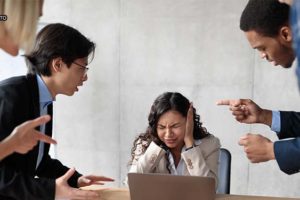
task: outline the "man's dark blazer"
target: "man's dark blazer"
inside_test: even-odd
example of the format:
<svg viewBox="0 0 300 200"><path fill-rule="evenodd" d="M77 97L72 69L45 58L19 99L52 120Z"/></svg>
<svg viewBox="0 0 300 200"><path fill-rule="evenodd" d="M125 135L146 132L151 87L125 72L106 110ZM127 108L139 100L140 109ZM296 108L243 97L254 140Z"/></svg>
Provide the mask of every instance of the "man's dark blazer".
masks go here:
<svg viewBox="0 0 300 200"><path fill-rule="evenodd" d="M280 111L281 125L281 130L278 134L279 140L274 143L274 151L276 160L279 166L282 171L288 174L292 174L296 173L300 171L300 112ZM283 139L289 139L287 140L281 140Z"/></svg>
<svg viewBox="0 0 300 200"><path fill-rule="evenodd" d="M54 199L55 193L55 179L63 175L69 168L62 165L60 161L51 158L48 153L50 145L45 143L44 155L38 169L36 167L39 145L37 145L30 151L26 154L21 154L15 153L0 161L0 199L32 200L43 199ZM39 92L36 75L26 75L28 76L13 77L0 82L0 139L1 141L9 135L16 126L28 120L34 119L40 116ZM77 180L81 175L76 172L69 180L70 186L77 187ZM46 124L46 134L50 136L52 135L52 120ZM48 106L48 113L52 116L52 104ZM35 178L36 175L40 178Z"/></svg>

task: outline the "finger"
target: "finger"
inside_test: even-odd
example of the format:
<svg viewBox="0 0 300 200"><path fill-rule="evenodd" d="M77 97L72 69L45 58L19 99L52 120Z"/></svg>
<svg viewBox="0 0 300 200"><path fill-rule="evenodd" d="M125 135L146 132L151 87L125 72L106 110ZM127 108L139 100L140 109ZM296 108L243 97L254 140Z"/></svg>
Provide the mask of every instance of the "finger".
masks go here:
<svg viewBox="0 0 300 200"><path fill-rule="evenodd" d="M242 146L244 145L242 140L239 140L238 143L241 147Z"/></svg>
<svg viewBox="0 0 300 200"><path fill-rule="evenodd" d="M90 183L92 184L90 185L103 185L106 184L99 181L95 181Z"/></svg>
<svg viewBox="0 0 300 200"><path fill-rule="evenodd" d="M247 133L247 134L240 137L240 140L247 140L249 137L250 136L252 135L249 133Z"/></svg>
<svg viewBox="0 0 300 200"><path fill-rule="evenodd" d="M245 115L237 115L239 116L235 116L235 119L240 122L245 122L243 121L247 118L246 117Z"/></svg>
<svg viewBox="0 0 300 200"><path fill-rule="evenodd" d="M35 134L36 138L41 141L46 143L53 144L57 144L56 140L55 140L48 136L44 134L38 132L36 133Z"/></svg>
<svg viewBox="0 0 300 200"><path fill-rule="evenodd" d="M74 174L75 170L75 168L70 168L62 177L62 179L66 181Z"/></svg>
<svg viewBox="0 0 300 200"><path fill-rule="evenodd" d="M224 100L219 100L215 103L218 105L230 105L231 100L227 99L222 99Z"/></svg>
<svg viewBox="0 0 300 200"><path fill-rule="evenodd" d="M240 106L230 106L229 109L231 111L243 111Z"/></svg>
<svg viewBox="0 0 300 200"><path fill-rule="evenodd" d="M188 110L187 119L188 117L188 122L191 123L193 122L193 113L194 115L193 110L193 104L191 101L190 106Z"/></svg>
<svg viewBox="0 0 300 200"><path fill-rule="evenodd" d="M243 104L247 105L247 104L251 103L252 100L250 99L240 99L240 103Z"/></svg>
<svg viewBox="0 0 300 200"><path fill-rule="evenodd" d="M189 108L189 109L193 111L193 102L191 102Z"/></svg>
<svg viewBox="0 0 300 200"><path fill-rule="evenodd" d="M258 162L260 161L255 158L251 158L250 160L250 158L248 159L252 162L250 163L260 163Z"/></svg>
<svg viewBox="0 0 300 200"><path fill-rule="evenodd" d="M250 124L253 122L249 122L249 120L245 117L242 119L238 119L236 120L240 122L241 123Z"/></svg>
<svg viewBox="0 0 300 200"><path fill-rule="evenodd" d="M238 144L241 146L245 146L247 144L247 140L246 140L242 138L240 138L240 141L239 139Z"/></svg>
<svg viewBox="0 0 300 200"><path fill-rule="evenodd" d="M33 120L28 121L23 124L27 129L31 129L46 123L52 118L48 115L44 115L44 116L39 117Z"/></svg>
<svg viewBox="0 0 300 200"><path fill-rule="evenodd" d="M113 179L108 177L103 177L102 176L101 181L108 181L112 182L116 180Z"/></svg>
<svg viewBox="0 0 300 200"><path fill-rule="evenodd" d="M80 180L81 181L84 183L88 184L92 181L91 180L85 177L81 177Z"/></svg>
<svg viewBox="0 0 300 200"><path fill-rule="evenodd" d="M247 147L248 146L244 146L244 151L248 156L251 152L251 148Z"/></svg>
<svg viewBox="0 0 300 200"><path fill-rule="evenodd" d="M244 111L238 110L234 110L236 111L232 111L232 115L237 116L241 116L239 115L244 116L246 115Z"/></svg>
<svg viewBox="0 0 300 200"><path fill-rule="evenodd" d="M234 107L240 107L238 108L242 110L246 107L245 106L242 101L241 99L235 99L237 100L232 100L230 105Z"/></svg>
<svg viewBox="0 0 300 200"><path fill-rule="evenodd" d="M237 107L241 106L242 102L240 99L234 99L228 100L229 99L225 100L221 100L217 102L217 105L228 105L232 106Z"/></svg>
<svg viewBox="0 0 300 200"><path fill-rule="evenodd" d="M90 176L86 176L84 177L94 181L113 181L115 180L109 177L101 176L88 175Z"/></svg>
<svg viewBox="0 0 300 200"><path fill-rule="evenodd" d="M193 105L191 102L187 113L187 115L185 129L185 136L189 137L188 138L192 137L193 133L194 123L194 115L193 111L194 113Z"/></svg>
<svg viewBox="0 0 300 200"><path fill-rule="evenodd" d="M235 110L244 111L248 110L247 106L244 104L243 104L238 100L236 100L236 102L231 104L229 109L232 111L237 111Z"/></svg>

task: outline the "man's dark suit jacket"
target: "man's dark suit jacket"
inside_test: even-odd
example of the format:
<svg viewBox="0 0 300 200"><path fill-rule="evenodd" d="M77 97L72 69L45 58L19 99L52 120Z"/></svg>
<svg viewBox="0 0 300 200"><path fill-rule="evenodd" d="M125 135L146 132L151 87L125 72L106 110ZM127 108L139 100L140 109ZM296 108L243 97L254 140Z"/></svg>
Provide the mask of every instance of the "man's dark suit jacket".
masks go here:
<svg viewBox="0 0 300 200"><path fill-rule="evenodd" d="M0 199L30 200L51 199L53 200L55 195L55 179L63 175L69 168L62 165L60 161L51 158L48 153L50 145L45 143L44 155L38 169L36 169L37 157L38 157L39 145L36 145L33 150L30 151L26 154L19 154L15 153L0 161ZM34 119L40 116L39 91L36 76L34 75L26 75L28 76L13 77L0 82L0 140L2 140L10 134L16 126L28 120ZM81 175L76 172L69 180L70 186L77 187L77 180ZM52 121L46 124L46 134L50 136L52 135ZM48 113L52 116L52 104L48 106ZM33 178L37 176L40 178Z"/></svg>
<svg viewBox="0 0 300 200"><path fill-rule="evenodd" d="M274 143L274 151L276 160L279 166L282 171L288 174L292 174L296 173L300 171L300 113L294 112L280 111L281 125L281 130L278 136L281 140ZM288 139L288 140L282 140L283 139ZM293 138L289 139L288 138Z"/></svg>

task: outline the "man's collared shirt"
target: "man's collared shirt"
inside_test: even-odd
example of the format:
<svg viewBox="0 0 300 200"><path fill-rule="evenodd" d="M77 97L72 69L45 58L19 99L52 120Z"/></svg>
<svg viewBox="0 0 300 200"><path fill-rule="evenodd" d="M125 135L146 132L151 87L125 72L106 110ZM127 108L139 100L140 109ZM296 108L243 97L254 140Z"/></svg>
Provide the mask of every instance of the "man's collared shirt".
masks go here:
<svg viewBox="0 0 300 200"><path fill-rule="evenodd" d="M39 96L40 112L40 116L48 114L48 109L47 111L48 105L50 105L53 101L53 99L50 92L45 83L39 75L35 75L37 76L37 80L39 92ZM37 169L43 157L44 151L44 142L39 142L39 150L36 167ZM45 134L45 124L44 124L40 126L40 132L41 132Z"/></svg>
<svg viewBox="0 0 300 200"><path fill-rule="evenodd" d="M277 133L279 133L281 130L281 125L280 116L280 112L278 111L272 111L272 121L271 130Z"/></svg>

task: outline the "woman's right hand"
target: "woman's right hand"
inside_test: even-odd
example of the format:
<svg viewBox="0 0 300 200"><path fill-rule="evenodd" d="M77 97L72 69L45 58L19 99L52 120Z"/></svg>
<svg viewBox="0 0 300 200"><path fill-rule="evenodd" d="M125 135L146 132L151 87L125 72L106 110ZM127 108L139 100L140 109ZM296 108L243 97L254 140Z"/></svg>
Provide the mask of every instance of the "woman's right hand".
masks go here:
<svg viewBox="0 0 300 200"><path fill-rule="evenodd" d="M186 121L186 125L184 141L186 149L187 148L192 147L194 144L193 132L194 130L194 112L193 105L194 104L190 103L190 106L188 110Z"/></svg>

